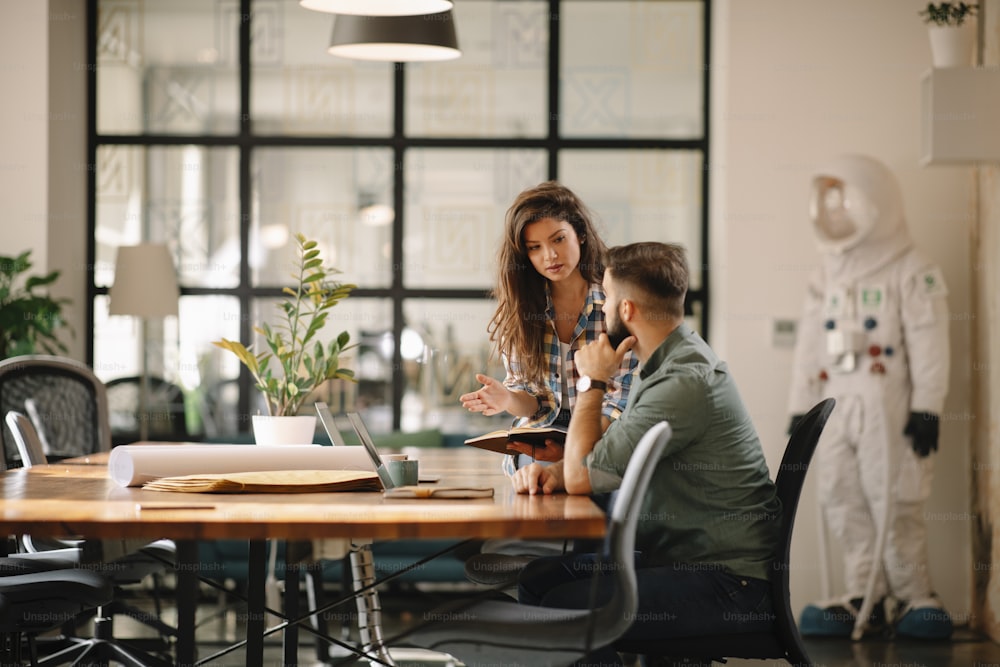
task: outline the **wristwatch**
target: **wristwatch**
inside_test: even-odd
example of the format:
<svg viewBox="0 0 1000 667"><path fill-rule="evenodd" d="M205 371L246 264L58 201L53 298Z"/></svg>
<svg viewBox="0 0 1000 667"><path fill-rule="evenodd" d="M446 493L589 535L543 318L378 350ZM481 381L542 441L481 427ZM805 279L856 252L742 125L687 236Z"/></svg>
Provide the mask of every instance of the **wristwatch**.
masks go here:
<svg viewBox="0 0 1000 667"><path fill-rule="evenodd" d="M606 381L594 380L590 377L585 375L579 378L576 385L577 393L584 393L592 389L597 389L603 392L607 392L608 384Z"/></svg>

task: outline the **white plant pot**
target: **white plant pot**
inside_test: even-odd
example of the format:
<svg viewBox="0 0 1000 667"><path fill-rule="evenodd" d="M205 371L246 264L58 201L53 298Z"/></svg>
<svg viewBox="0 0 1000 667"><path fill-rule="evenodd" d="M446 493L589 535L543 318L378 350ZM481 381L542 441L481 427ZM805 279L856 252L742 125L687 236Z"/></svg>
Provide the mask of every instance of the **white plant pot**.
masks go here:
<svg viewBox="0 0 1000 667"><path fill-rule="evenodd" d="M973 51L975 40L975 22L966 21L962 26L928 26L932 58L932 65L936 68L959 67L968 67L972 65Z"/></svg>
<svg viewBox="0 0 1000 667"><path fill-rule="evenodd" d="M252 415L252 426L256 445L294 445L313 444L316 427L316 415L296 416L280 416Z"/></svg>

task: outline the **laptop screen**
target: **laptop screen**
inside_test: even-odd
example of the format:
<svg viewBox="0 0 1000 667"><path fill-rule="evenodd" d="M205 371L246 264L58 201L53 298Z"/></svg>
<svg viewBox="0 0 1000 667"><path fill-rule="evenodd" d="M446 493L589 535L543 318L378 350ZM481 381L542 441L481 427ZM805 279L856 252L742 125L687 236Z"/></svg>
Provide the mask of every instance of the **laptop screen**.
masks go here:
<svg viewBox="0 0 1000 667"><path fill-rule="evenodd" d="M319 419L331 441L332 445L337 446L344 446L347 444L343 435L337 425L334 417L325 402L315 402L315 408ZM350 444L361 445L360 439L358 442Z"/></svg>
<svg viewBox="0 0 1000 667"><path fill-rule="evenodd" d="M379 453L376 448L368 430L359 413L353 412L346 414L357 437L360 445L364 447L385 489L394 488L395 485L385 466ZM327 405L318 401L315 405L317 413L332 442L335 446L345 446L345 440L337 427L334 419Z"/></svg>

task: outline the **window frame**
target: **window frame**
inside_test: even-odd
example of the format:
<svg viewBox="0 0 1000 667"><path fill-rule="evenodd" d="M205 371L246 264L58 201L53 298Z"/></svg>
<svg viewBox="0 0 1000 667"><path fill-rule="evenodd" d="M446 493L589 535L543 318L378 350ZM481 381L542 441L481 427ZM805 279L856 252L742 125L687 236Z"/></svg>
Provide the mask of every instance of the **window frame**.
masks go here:
<svg viewBox="0 0 1000 667"><path fill-rule="evenodd" d="M392 280L386 288L359 287L352 294L357 297L388 298L392 303L393 368L400 368L402 362L400 342L404 326L404 303L410 299L490 299L490 290L476 289L406 287L404 250L405 220L403 167L408 150L416 148L439 148L459 150L473 148L512 149L542 149L547 155L547 178L559 179L558 160L561 149L630 150L689 150L701 153L700 239L703 266L700 287L689 292L686 307L687 314L699 313L702 337L709 339L710 258L709 227L710 172L708 162L710 143L712 1L703 0L702 49L702 136L696 139L642 138L566 138L559 135L561 53L560 10L564 4L586 0L548 0L548 28L549 32L547 82L548 124L545 138L442 138L407 136L404 129L406 64L397 64L393 69L393 123L391 135L383 137L254 135L250 101L252 0L240 0L239 53L240 119L236 135L137 134L133 135L99 134L97 130L97 62L98 0L87 0L87 103L88 121L87 144L87 254L86 357L89 364L94 364L95 298L107 294L109 288L95 285L96 231L96 159L99 146L112 145L152 147L189 145L235 147L239 152L239 192L241 261L238 286L230 288L205 288L182 286L182 295L224 295L238 298L241 314L250 313L255 299L281 296L281 287L252 287L248 255L251 222L251 167L253 151L260 147L376 147L392 149L394 167L391 202L397 214L391 233L392 257ZM393 429L400 428L404 383L401 373L392 373L392 398ZM240 368L238 413L248 414L253 383L245 368ZM252 340L252 324L247 317L240 317L240 341ZM248 428L248 421L240 420L241 428Z"/></svg>

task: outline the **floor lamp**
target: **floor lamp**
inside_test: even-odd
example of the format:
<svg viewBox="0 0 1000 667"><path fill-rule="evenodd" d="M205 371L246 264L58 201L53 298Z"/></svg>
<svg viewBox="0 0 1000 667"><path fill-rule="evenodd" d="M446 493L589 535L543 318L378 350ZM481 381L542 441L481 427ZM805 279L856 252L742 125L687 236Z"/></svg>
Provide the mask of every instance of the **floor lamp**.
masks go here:
<svg viewBox="0 0 1000 667"><path fill-rule="evenodd" d="M143 243L138 245L118 247L114 282L109 291L109 315L128 315L140 318L142 354L142 369L140 381L138 418L140 440L148 440L149 429L147 409L149 392L147 340L147 321L151 318L164 318L169 315L178 316L179 289L173 260L166 245L155 243Z"/></svg>

